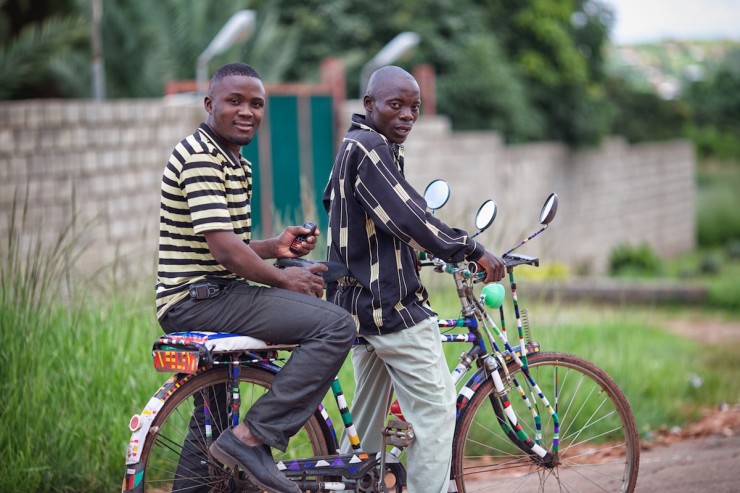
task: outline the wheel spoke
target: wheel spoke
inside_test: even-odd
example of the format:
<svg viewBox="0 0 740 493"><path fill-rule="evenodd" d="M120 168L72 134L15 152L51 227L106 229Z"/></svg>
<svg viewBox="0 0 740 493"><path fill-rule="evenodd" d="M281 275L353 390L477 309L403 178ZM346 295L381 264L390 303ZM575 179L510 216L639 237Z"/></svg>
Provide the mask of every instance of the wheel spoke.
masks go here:
<svg viewBox="0 0 740 493"><path fill-rule="evenodd" d="M559 447L554 463L530 456L514 445L501 429L489 399L493 387L490 381L481 385L460 414L454 445L453 469L459 491L464 493L511 491L526 493L535 492L609 492L630 493L634 490L639 464L639 445L635 423L627 402L618 386L601 370L586 360L562 353L539 353L529 357L529 369L533 382L521 377L519 368L509 366L512 377L520 381L529 400L536 410L546 412L541 418L542 447L553 454L553 418L538 399L533 386L535 382L548 399L554 398L560 424ZM523 429L531 440L535 438L535 419L530 410L511 386L511 406Z"/></svg>
<svg viewBox="0 0 740 493"><path fill-rule="evenodd" d="M235 485L243 483L243 478L234 477L234 472L212 459L208 451L209 442L203 419L203 403L207 394L212 421L212 439L218 437L226 424L227 369L214 369L187 380L169 396L155 418L143 448L141 461L144 465L144 491L148 493L161 493L167 491L205 491L220 492L232 491ZM317 410L298 434L292 438L284 457L328 455L329 451L328 439L330 435L326 424ZM254 368L243 368L239 384L242 415L262 395L269 389L273 376L270 371Z"/></svg>

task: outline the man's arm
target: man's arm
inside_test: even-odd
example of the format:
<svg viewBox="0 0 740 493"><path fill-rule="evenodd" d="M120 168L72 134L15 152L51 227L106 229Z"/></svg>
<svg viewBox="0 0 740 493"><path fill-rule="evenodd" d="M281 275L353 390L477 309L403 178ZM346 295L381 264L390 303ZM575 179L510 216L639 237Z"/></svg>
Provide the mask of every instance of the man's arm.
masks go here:
<svg viewBox="0 0 740 493"><path fill-rule="evenodd" d="M376 146L366 155L357 169L357 174L354 181L354 196L362 205L364 210L373 220L376 227L397 238L415 249L427 251L446 261L459 262L470 255L474 261L482 254L482 247L468 237L465 231L450 227L427 212L425 200L406 180L401 174L387 145L382 144Z"/></svg>
<svg viewBox="0 0 740 493"><path fill-rule="evenodd" d="M282 253L289 252L288 246L295 235L304 232L303 228L295 226L287 228L279 237L268 240L258 241L255 249L242 241L231 231L210 231L204 233L209 249L214 258L229 271L241 277L258 283L290 290L309 295L322 296L324 283L322 277L316 274L327 269L324 265L316 264L307 269L296 267L291 267L284 269L279 269L263 261L263 253L268 258L274 258ZM297 256L291 253L282 256Z"/></svg>
<svg viewBox="0 0 740 493"><path fill-rule="evenodd" d="M278 237L261 240L254 240L250 241L250 245L255 252L263 259L282 258L292 258L298 256L303 256L311 252L316 247L316 238L320 233L317 228L311 235L311 230L307 230L301 226L288 226ZM300 235L305 236L306 240L297 245L297 254L293 252L290 248L294 239Z"/></svg>
<svg viewBox="0 0 740 493"><path fill-rule="evenodd" d="M505 276L505 268L502 260L478 243L468 237L464 231L450 227L426 211L424 199L401 175L387 146L381 145L375 148L379 160L371 165L366 158L364 163L360 165L355 183L356 198L362 203L365 210L373 219L376 226L416 249L425 250L446 261L459 262L466 258L477 262L486 272L485 282L497 281Z"/></svg>

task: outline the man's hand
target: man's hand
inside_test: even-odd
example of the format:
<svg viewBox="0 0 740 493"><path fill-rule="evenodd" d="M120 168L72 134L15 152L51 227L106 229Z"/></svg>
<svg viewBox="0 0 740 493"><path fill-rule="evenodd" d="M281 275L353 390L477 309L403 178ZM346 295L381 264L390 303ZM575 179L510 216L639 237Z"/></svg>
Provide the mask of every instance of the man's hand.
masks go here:
<svg viewBox="0 0 740 493"><path fill-rule="evenodd" d="M277 237L277 241L275 246L276 250L274 258L294 258L304 256L311 252L316 247L316 238L320 233L317 228L312 235L310 230L306 229L301 226L289 226ZM294 240L299 235L306 236L306 240L297 244L296 248L297 254L289 249Z"/></svg>
<svg viewBox="0 0 740 493"><path fill-rule="evenodd" d="M483 282L488 283L500 281L505 275L505 265L502 259L486 249L482 257L475 262L486 271L486 276Z"/></svg>
<svg viewBox="0 0 740 493"><path fill-rule="evenodd" d="M279 287L308 295L314 295L319 298L323 297L324 283L324 278L318 273L328 270L327 266L322 264L316 263L307 268L299 267L288 267L282 270L286 281Z"/></svg>

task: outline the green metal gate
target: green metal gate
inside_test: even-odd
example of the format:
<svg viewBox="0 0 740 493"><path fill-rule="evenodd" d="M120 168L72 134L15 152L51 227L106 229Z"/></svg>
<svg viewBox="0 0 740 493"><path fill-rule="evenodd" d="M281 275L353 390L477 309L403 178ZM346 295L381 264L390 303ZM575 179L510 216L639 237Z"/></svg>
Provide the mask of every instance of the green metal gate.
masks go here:
<svg viewBox="0 0 740 493"><path fill-rule="evenodd" d="M323 231L328 221L320 201L333 163L335 150L334 112L332 95L327 91L316 90L309 86L289 86L285 88L267 87L268 97L266 114L257 136L249 145L242 148L243 155L253 164L252 220L256 238L270 237L280 232L285 225L301 224L307 220L317 222Z"/></svg>

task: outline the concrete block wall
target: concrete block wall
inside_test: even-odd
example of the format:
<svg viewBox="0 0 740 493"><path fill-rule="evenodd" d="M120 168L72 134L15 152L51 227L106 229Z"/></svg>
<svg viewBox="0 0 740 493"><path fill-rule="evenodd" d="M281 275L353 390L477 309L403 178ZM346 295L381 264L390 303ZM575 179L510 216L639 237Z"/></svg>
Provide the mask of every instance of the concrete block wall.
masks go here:
<svg viewBox="0 0 740 493"><path fill-rule="evenodd" d="M500 210L493 227L478 238L499 253L537 230L537 217L546 195L554 191L560 196L558 216L548 231L522 248L521 252L572 265L573 271L597 273L605 271L610 250L619 243L649 243L657 253L669 256L689 251L695 247L694 153L690 144L683 141L630 145L620 138L611 138L599 149L575 152L557 142L507 146L498 134L490 132L452 132L446 117L421 117L406 145L407 178L420 190L432 179L443 178L451 184L452 199L437 215L454 226L471 229L476 208L487 198L496 199ZM206 116L200 104L176 104L161 100L127 100L106 102L41 100L0 103L0 238L8 238L11 211L15 210L17 222L26 203L25 224L20 228L22 248L32 248L37 240L52 244L76 214L74 230L87 247L79 265L88 273L117 259L120 266L153 276L158 230L159 187L163 167L174 145L197 126ZM6 243L0 241L0 255Z"/></svg>
<svg viewBox="0 0 740 493"><path fill-rule="evenodd" d="M522 145L506 145L495 133L481 132L451 133L443 122L418 125L406 143L406 174L420 191L433 178L443 178L451 184L452 199L437 215L461 228L471 228L476 208L487 198L495 199L500 209L494 225L478 238L498 253L517 244L538 229L537 219L542 204L550 192L558 193L559 200L558 214L548 231L522 248L521 253L540 255L543 261L554 260L568 264L575 273L603 273L607 269L609 254L615 246L625 243L636 245L647 243L659 254L668 257L691 251L695 246L695 158L692 145L682 140L633 145L618 137L609 138L600 148L576 152L559 143L534 143Z"/></svg>
<svg viewBox="0 0 740 493"><path fill-rule="evenodd" d="M36 100L0 103L0 237L8 237L12 213L15 209L16 232L22 249L32 248L39 242L52 246L59 238L63 229L71 226L79 245L86 247L80 261L81 268L90 272L117 259L122 267L137 270L142 264L150 272L154 263L158 229L159 190L163 168L174 145L203 120L205 113L201 105L173 105L160 100L119 100L111 102Z"/></svg>

